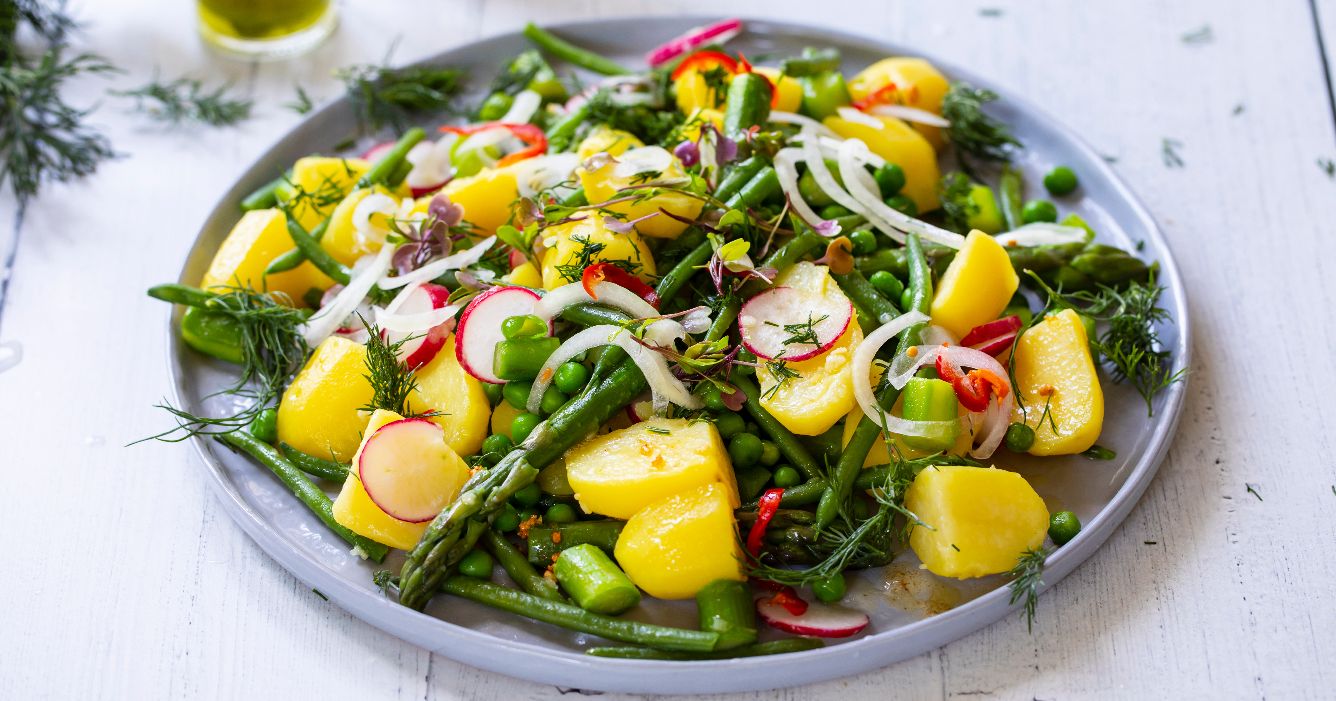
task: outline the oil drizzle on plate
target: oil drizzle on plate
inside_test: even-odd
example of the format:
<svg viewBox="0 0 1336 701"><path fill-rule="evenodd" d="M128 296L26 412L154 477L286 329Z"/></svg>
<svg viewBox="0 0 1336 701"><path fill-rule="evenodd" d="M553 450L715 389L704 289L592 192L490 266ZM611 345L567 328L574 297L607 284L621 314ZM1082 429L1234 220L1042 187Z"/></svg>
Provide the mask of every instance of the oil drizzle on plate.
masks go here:
<svg viewBox="0 0 1336 701"><path fill-rule="evenodd" d="M897 563L887 567L882 571L883 581L881 588L886 600L896 608L927 617L948 611L961 603L965 598L955 586L919 567L917 563Z"/></svg>

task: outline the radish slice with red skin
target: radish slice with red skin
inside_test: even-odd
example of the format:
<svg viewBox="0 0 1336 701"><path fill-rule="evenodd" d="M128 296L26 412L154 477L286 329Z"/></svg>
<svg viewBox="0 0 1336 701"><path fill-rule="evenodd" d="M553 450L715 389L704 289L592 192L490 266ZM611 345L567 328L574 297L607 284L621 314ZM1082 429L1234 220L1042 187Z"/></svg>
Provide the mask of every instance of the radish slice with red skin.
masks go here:
<svg viewBox="0 0 1336 701"><path fill-rule="evenodd" d="M779 630L800 635L828 638L841 638L853 636L866 628L870 621L866 614L849 608L818 603L809 603L805 611L796 615L783 605L774 601L772 597L757 599L756 606L758 614L768 625Z"/></svg>
<svg viewBox="0 0 1336 701"><path fill-rule="evenodd" d="M500 286L488 289L473 299L463 312L458 323L456 354L462 368L478 380L492 384L504 384L504 380L496 376L493 363L494 351L497 344L505 338L501 330L502 324L508 317L533 314L540 298L538 294L528 288L517 286ZM549 334L553 326L549 320Z"/></svg>
<svg viewBox="0 0 1336 701"><path fill-rule="evenodd" d="M735 18L702 27L693 28L681 35L655 48L646 54L646 62L652 69L708 43L723 44L743 31L743 21Z"/></svg>
<svg viewBox="0 0 1336 701"><path fill-rule="evenodd" d="M430 282L411 288L410 293L400 295L385 311L377 313L378 323L382 328L381 337L391 344L403 342L398 355L409 368L416 369L429 363L446 343L453 327L453 315L442 313L433 315L438 310L446 310L449 306L450 291L444 287ZM409 324L417 327L402 330L387 328L396 319L428 319L428 323L443 315L445 319L424 329L418 324Z"/></svg>
<svg viewBox="0 0 1336 701"><path fill-rule="evenodd" d="M361 158L369 163L374 163L384 156L393 149L396 144L394 141L386 141L373 146L363 153Z"/></svg>
<svg viewBox="0 0 1336 701"><path fill-rule="evenodd" d="M818 296L789 287L780 286L770 289L750 299L742 307L738 320L744 347L762 359L774 359L781 356L788 361L800 361L814 357L829 350L845 332L853 317L852 302L832 296ZM808 330L808 323L818 342L785 342L798 334L793 329L802 332Z"/></svg>
<svg viewBox="0 0 1336 701"><path fill-rule="evenodd" d="M444 431L440 426L424 418L409 418L385 424L370 436L360 452L357 465L358 477L371 500L385 513L398 520L413 523L421 523L432 520L458 493L467 476L462 463L445 442Z"/></svg>
<svg viewBox="0 0 1336 701"><path fill-rule="evenodd" d="M1011 346L1022 325L1019 315L1013 315L982 324L972 329L960 340L959 344L981 351L990 355L996 356Z"/></svg>
<svg viewBox="0 0 1336 701"><path fill-rule="evenodd" d="M629 419L634 423L639 423L654 417L653 405L651 397L648 392L627 405L626 412Z"/></svg>

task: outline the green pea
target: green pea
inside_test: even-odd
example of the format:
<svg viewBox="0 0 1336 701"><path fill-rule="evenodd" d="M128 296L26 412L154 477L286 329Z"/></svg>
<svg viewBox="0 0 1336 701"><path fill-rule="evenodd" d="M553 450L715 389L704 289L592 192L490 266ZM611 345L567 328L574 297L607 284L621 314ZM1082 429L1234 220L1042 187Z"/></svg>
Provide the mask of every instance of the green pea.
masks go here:
<svg viewBox="0 0 1336 701"><path fill-rule="evenodd" d="M760 458L760 464L767 466L772 466L779 462L781 455L778 447L774 442L767 440L762 440L761 445L762 446Z"/></svg>
<svg viewBox="0 0 1336 701"><path fill-rule="evenodd" d="M1052 202L1045 200L1032 200L1024 204L1022 211L1022 220L1024 223L1049 222L1057 222L1058 214L1056 207Z"/></svg>
<svg viewBox="0 0 1336 701"><path fill-rule="evenodd" d="M762 443L760 438L751 433L739 433L731 438L728 447L728 451L735 467L747 467L756 464L760 459L762 451Z"/></svg>
<svg viewBox="0 0 1336 701"><path fill-rule="evenodd" d="M818 600L827 603L833 603L843 599L847 588L842 572L835 572L831 574L813 581L811 585L813 593Z"/></svg>
<svg viewBox="0 0 1336 701"><path fill-rule="evenodd" d="M502 322L501 329L505 339L512 339L539 336L545 336L549 330L548 323L533 315L520 315L509 317Z"/></svg>
<svg viewBox="0 0 1336 701"><path fill-rule="evenodd" d="M511 505L507 502L493 520L492 524L499 532L511 532L516 530L520 522L518 511Z"/></svg>
<svg viewBox="0 0 1336 701"><path fill-rule="evenodd" d="M475 549L471 551L462 558L458 565L459 572L466 576L481 579L487 579L491 577L493 566L493 559L490 554L482 550Z"/></svg>
<svg viewBox="0 0 1336 701"><path fill-rule="evenodd" d="M503 92L494 92L486 98L479 108L478 117L480 121L495 121L500 119L510 108L513 102L513 97Z"/></svg>
<svg viewBox="0 0 1336 701"><path fill-rule="evenodd" d="M515 503L523 507L531 507L539 503L542 497L542 491L536 483L531 483L516 491L512 498Z"/></svg>
<svg viewBox="0 0 1336 701"><path fill-rule="evenodd" d="M823 219L828 220L853 215L852 211L838 204L834 204L824 207L819 212L819 216Z"/></svg>
<svg viewBox="0 0 1336 701"><path fill-rule="evenodd" d="M542 398L540 408L544 415L551 415L563 407L570 398L554 386L547 389Z"/></svg>
<svg viewBox="0 0 1336 701"><path fill-rule="evenodd" d="M894 301L898 301L905 290L904 284L893 274L884 270L873 273L868 280L878 292L888 299Z"/></svg>
<svg viewBox="0 0 1336 701"><path fill-rule="evenodd" d="M1078 518L1072 511L1061 511L1052 515L1048 532L1054 543L1060 546L1065 544L1077 536L1082 527Z"/></svg>
<svg viewBox="0 0 1336 701"><path fill-rule="evenodd" d="M795 468L785 465L777 468L774 473L773 480L776 487L785 488L785 489L797 486L802 480L801 475Z"/></svg>
<svg viewBox="0 0 1336 701"><path fill-rule="evenodd" d="M890 207L908 216L915 217L918 213L917 204L910 198L902 194L898 194L886 199L886 204Z"/></svg>
<svg viewBox="0 0 1336 701"><path fill-rule="evenodd" d="M1073 170L1065 166L1058 166L1044 176L1043 183L1048 192L1056 196L1061 196L1069 194L1077 188L1079 183L1076 175Z"/></svg>
<svg viewBox="0 0 1336 701"><path fill-rule="evenodd" d="M505 400L514 408L522 411L526 410L529 395L532 385L528 382L517 381L506 383L503 387L502 393Z"/></svg>
<svg viewBox="0 0 1336 701"><path fill-rule="evenodd" d="M718 415L715 420L715 425L721 436L726 440L740 433L745 430L745 420L738 414L731 412L726 412Z"/></svg>
<svg viewBox="0 0 1336 701"><path fill-rule="evenodd" d="M556 368L553 379L553 384L562 392L568 395L573 395L579 392L588 383L590 376L590 370L583 365L575 362L566 362Z"/></svg>
<svg viewBox="0 0 1336 701"><path fill-rule="evenodd" d="M494 434L489 436L483 441L482 448L482 453L486 456L493 456L498 459L511 451L514 446L513 441L508 437L502 434Z"/></svg>
<svg viewBox="0 0 1336 701"><path fill-rule="evenodd" d="M1035 431L1027 425L1022 423L1013 423L1008 426L1004 439L1005 444L1008 450L1015 453L1023 453L1029 450L1035 440Z"/></svg>
<svg viewBox="0 0 1336 701"><path fill-rule="evenodd" d="M482 383L484 391L491 406L495 407L503 398L503 384L486 383Z"/></svg>
<svg viewBox="0 0 1336 701"><path fill-rule="evenodd" d="M572 523L578 519L578 515L576 511L570 504L564 503L555 503L548 508L545 513L544 518L544 523L555 524Z"/></svg>
<svg viewBox="0 0 1336 701"><path fill-rule="evenodd" d="M543 420L536 414L526 412L517 415L512 420L510 430L510 436L515 443L523 442L538 425Z"/></svg>
<svg viewBox="0 0 1336 701"><path fill-rule="evenodd" d="M883 198L890 198L899 194L906 182L906 177L902 168L896 164L888 163L880 167L875 171L874 176Z"/></svg>
<svg viewBox="0 0 1336 701"><path fill-rule="evenodd" d="M274 444L277 440L277 411L273 408L266 408L258 413L247 428L248 432L257 439L268 444Z"/></svg>
<svg viewBox="0 0 1336 701"><path fill-rule="evenodd" d="M863 229L859 229L848 234L848 237L853 245L853 253L857 255L867 255L876 251L878 247L878 243L875 234L869 230Z"/></svg>
<svg viewBox="0 0 1336 701"><path fill-rule="evenodd" d="M724 403L721 391L717 386L710 384L705 386L702 392L702 400L705 407L711 411L718 412L724 412L728 411L727 405Z"/></svg>

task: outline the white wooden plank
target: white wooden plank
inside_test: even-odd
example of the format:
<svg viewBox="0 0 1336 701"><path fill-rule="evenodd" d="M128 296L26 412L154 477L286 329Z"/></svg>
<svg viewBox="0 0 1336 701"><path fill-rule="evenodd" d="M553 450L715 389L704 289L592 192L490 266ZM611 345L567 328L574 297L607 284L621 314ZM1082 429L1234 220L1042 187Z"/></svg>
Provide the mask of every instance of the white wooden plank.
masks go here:
<svg viewBox="0 0 1336 701"><path fill-rule="evenodd" d="M852 679L745 698L908 698L1285 697L1323 696L1336 680L1326 661L1336 653L1336 525L1325 516L1336 502L1331 490L1332 360L1292 350L1331 348L1332 263L1319 254L1336 209L1333 185L1312 163L1336 151L1308 3L1133 2L1097 3L824 4L818 22L921 47L1025 94L1107 152L1163 223L1188 282L1199 344L1187 415L1164 469L1137 509L1104 549L1043 599L1033 636L1014 618L922 657ZM256 118L237 130L161 132L109 100L97 116L128 154L86 182L52 188L32 208L0 334L25 343L25 362L0 377L0 414L8 479L0 501L8 541L28 546L0 584L10 605L0 608L0 697L176 697L475 698L556 696L553 689L475 670L404 644L326 604L269 560L222 514L185 446L118 447L165 425L149 405L165 394L162 307L142 297L145 286L172 277L199 221L246 164L299 117L279 107L299 81L321 98L336 94L329 67L379 58L396 35L402 61L524 23L585 16L711 12L704 2L470 2L427 13L411 2L346 3L344 27L329 46L292 64L254 69L205 54L191 32L191 5L142 1L85 5L90 47L132 71L114 84L129 88L153 70L229 76L259 99ZM812 5L741 0L729 11L796 21L813 17ZM1165 169L1159 150L1164 136L1183 140L1184 169ZM1179 37L1207 23L1215 41L1186 46ZM1332 0L1318 0L1319 16L1331 28ZM1255 483L1265 502L1246 494L1244 482Z"/></svg>

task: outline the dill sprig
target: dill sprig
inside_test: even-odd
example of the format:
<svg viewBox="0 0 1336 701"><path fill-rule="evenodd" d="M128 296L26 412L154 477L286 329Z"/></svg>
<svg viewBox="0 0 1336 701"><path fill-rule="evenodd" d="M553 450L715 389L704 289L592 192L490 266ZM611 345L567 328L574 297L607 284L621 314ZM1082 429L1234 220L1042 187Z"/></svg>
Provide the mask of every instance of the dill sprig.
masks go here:
<svg viewBox="0 0 1336 701"><path fill-rule="evenodd" d="M159 406L177 418L177 427L148 438L177 443L196 435L213 435L231 432L245 427L262 411L276 402L291 379L304 364L309 350L300 330L308 314L292 306L286 295L278 292L259 292L247 287L229 287L210 298L200 308L206 312L218 315L220 323L235 327L242 353L241 373L233 385L211 396L228 395L249 401L243 408L229 416L215 417L198 416L166 404Z"/></svg>
<svg viewBox="0 0 1336 701"><path fill-rule="evenodd" d="M1032 632L1039 592L1043 585L1042 576L1046 559L1051 551L1046 547L1027 550L1019 557L1017 563L1008 573L1010 579L1008 583L1011 593L1009 604L1013 605L1023 600L1023 614L1027 623L1027 630Z"/></svg>
<svg viewBox="0 0 1336 701"><path fill-rule="evenodd" d="M950 141L965 154L984 160L1002 162L1009 161L1012 147L1019 147L1020 143L1012 134L1007 125L985 113L983 109L984 104L997 100L997 95L990 90L976 88L967 83L956 82L951 84L942 102L941 115L951 123L947 130Z"/></svg>
<svg viewBox="0 0 1336 701"><path fill-rule="evenodd" d="M790 335L782 341L782 345L820 345L819 336L815 328L816 325L826 320L829 315L824 315L814 318L809 312L808 321L781 325L771 321L765 321L766 324L778 327Z"/></svg>
<svg viewBox="0 0 1336 701"><path fill-rule="evenodd" d="M966 174L958 171L954 171L943 176L939 182L938 189L947 228L960 233L966 233L969 228L969 219L979 213L979 205L971 199L972 182Z"/></svg>
<svg viewBox="0 0 1336 701"><path fill-rule="evenodd" d="M788 361L784 360L782 355L764 361L764 366L775 380L774 384L760 396L766 400L776 394L785 383L801 376L798 372L789 367Z"/></svg>
<svg viewBox="0 0 1336 701"><path fill-rule="evenodd" d="M394 342L388 342L374 323L363 319L368 335L365 354L366 378L372 389L372 400L361 409L369 412L380 409L394 412L406 418L423 415L413 412L410 405L410 398L417 386L416 374L399 356L404 345L415 337L407 337Z"/></svg>
<svg viewBox="0 0 1336 701"><path fill-rule="evenodd" d="M315 107L315 103L302 85L297 85L293 87L295 92L293 101L284 104L285 107L300 115L308 114Z"/></svg>
<svg viewBox="0 0 1336 701"><path fill-rule="evenodd" d="M589 124L605 124L612 128L632 133L646 143L665 143L683 125L685 118L679 111L658 109L649 105L630 105L620 104L612 99L612 92L605 90L601 90L594 93L587 102L589 113L587 120ZM656 87L652 99L660 104L667 94Z"/></svg>
<svg viewBox="0 0 1336 701"><path fill-rule="evenodd" d="M461 85L463 74L458 69L426 66L412 66L401 68L392 68L382 65L355 65L338 70L335 75L342 82L356 112L359 124L364 131L375 132L388 125L400 130L411 115L442 110L448 107Z"/></svg>
<svg viewBox="0 0 1336 701"><path fill-rule="evenodd" d="M211 91L205 89L200 80L183 77L170 81L153 80L137 89L122 91L111 91L112 95L134 98L138 109L158 120L172 124L199 123L211 126L232 126L250 117L253 104L250 100L231 97L227 93L231 85L222 85Z"/></svg>

